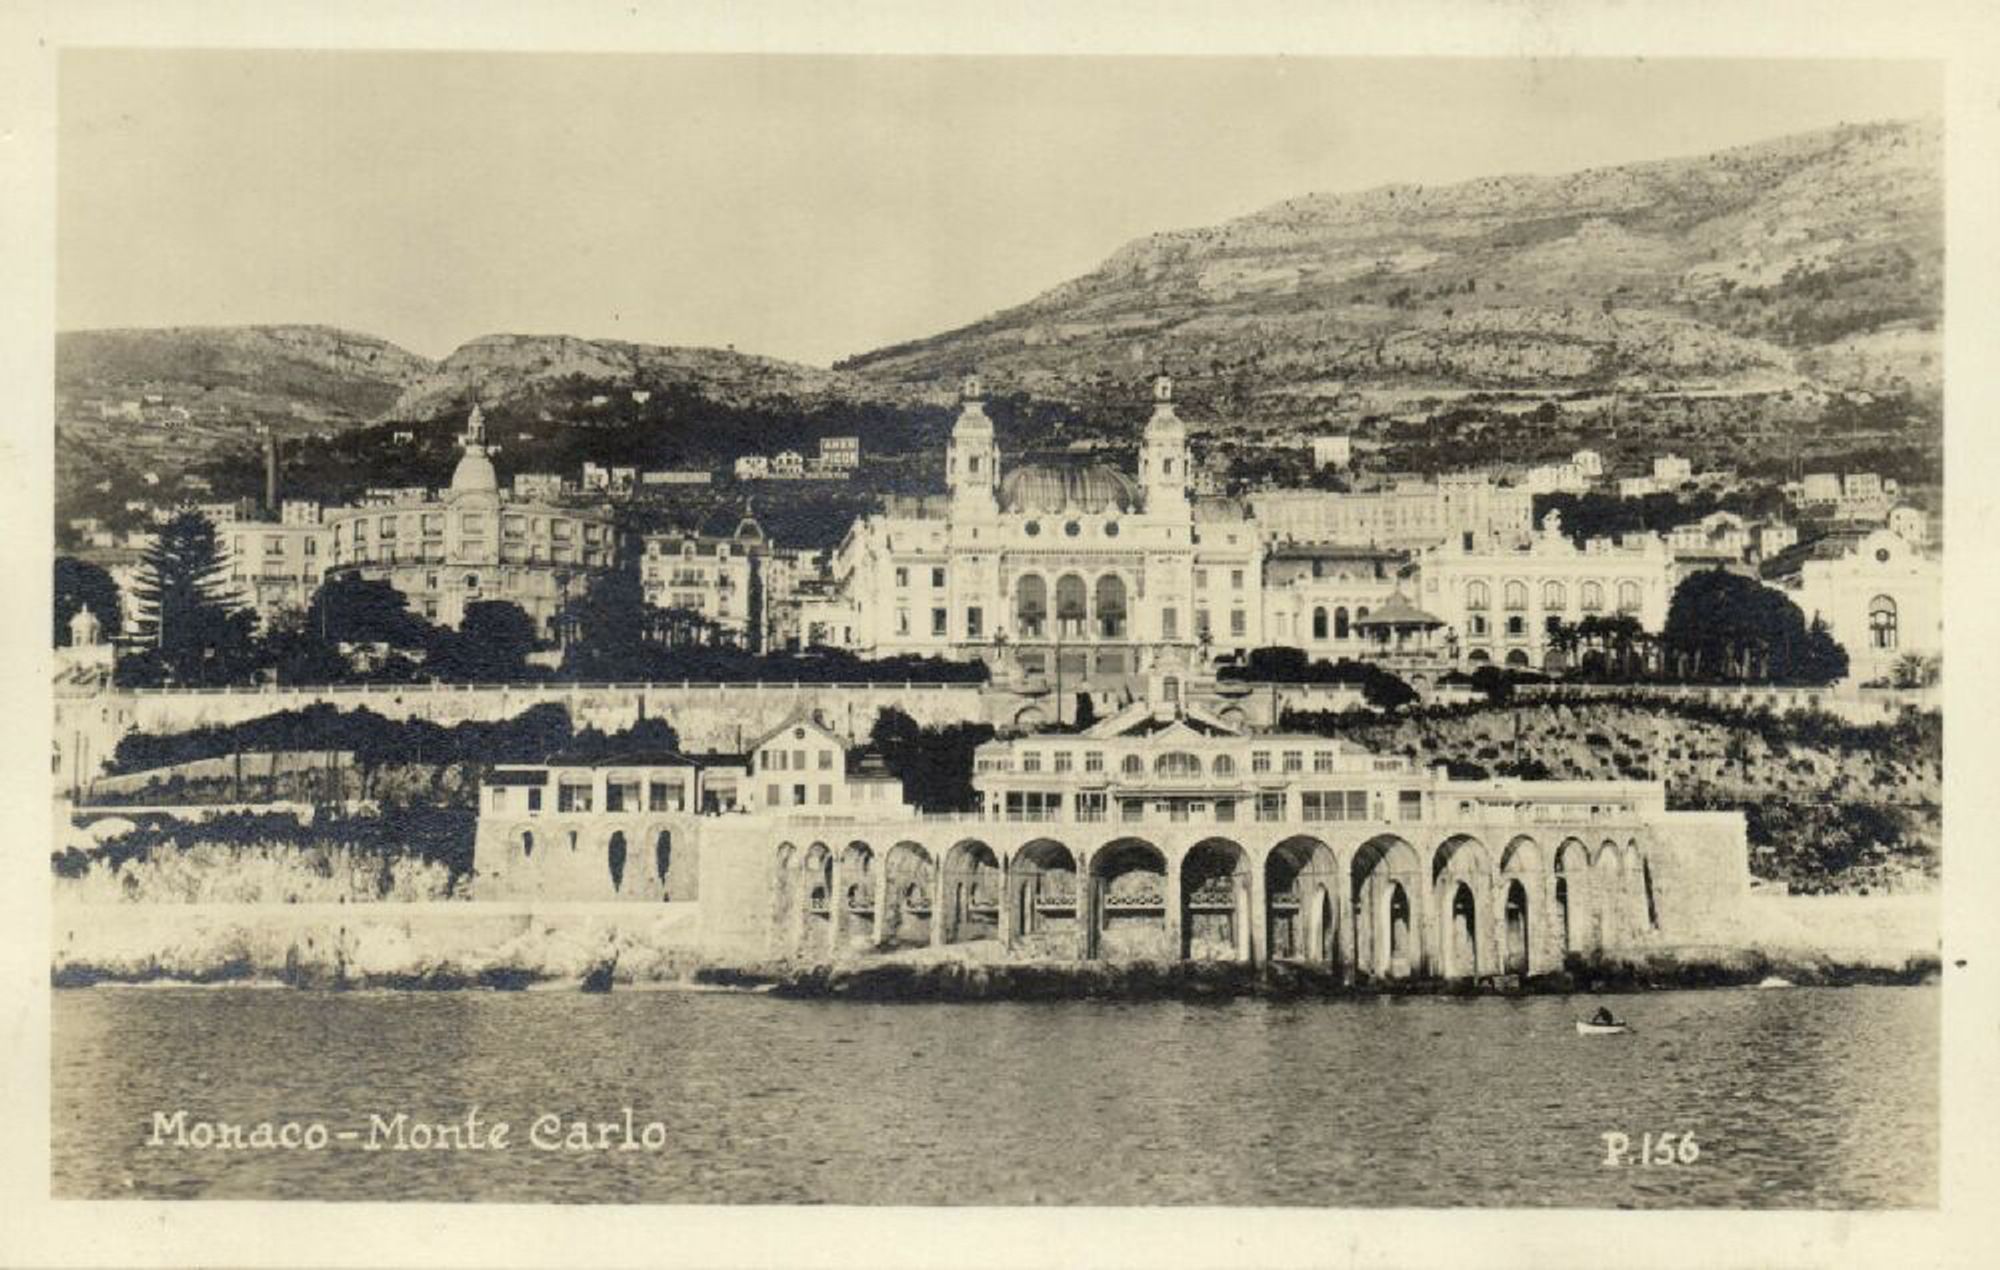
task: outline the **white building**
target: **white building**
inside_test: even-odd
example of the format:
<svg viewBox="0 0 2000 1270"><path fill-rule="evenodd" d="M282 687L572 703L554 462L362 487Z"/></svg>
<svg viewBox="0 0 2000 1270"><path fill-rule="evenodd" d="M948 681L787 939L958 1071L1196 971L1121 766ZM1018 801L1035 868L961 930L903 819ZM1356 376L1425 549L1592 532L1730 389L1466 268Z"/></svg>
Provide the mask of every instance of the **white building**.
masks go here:
<svg viewBox="0 0 2000 1270"><path fill-rule="evenodd" d="M1858 538L1845 553L1833 559L1808 559L1800 567L1795 598L1808 620L1822 618L1849 655L1850 676L1863 682L1887 676L1899 658L1908 654L1933 655L1942 651L1942 571L1940 563L1894 532L1879 530Z"/></svg>
<svg viewBox="0 0 2000 1270"><path fill-rule="evenodd" d="M805 464L803 456L796 451L786 450L778 453L770 461L770 476L775 479L802 479L805 474Z"/></svg>
<svg viewBox="0 0 2000 1270"><path fill-rule="evenodd" d="M734 460L733 470L735 478L739 480L760 480L768 478L770 474L770 462L767 456L760 455L743 455Z"/></svg>
<svg viewBox="0 0 2000 1270"><path fill-rule="evenodd" d="M818 459L820 466L830 471L841 472L850 472L859 467L861 454L859 437L855 436L824 437L820 440Z"/></svg>
<svg viewBox="0 0 2000 1270"><path fill-rule="evenodd" d="M1617 483L1618 495L1621 499L1642 498L1662 491L1658 481L1651 476L1620 478Z"/></svg>
<svg viewBox="0 0 2000 1270"><path fill-rule="evenodd" d="M1352 460L1352 446L1351 437L1346 435L1315 436L1310 442L1314 468L1319 469L1330 467L1348 467Z"/></svg>
<svg viewBox="0 0 2000 1270"><path fill-rule="evenodd" d="M565 483L560 475L553 473L517 473L513 479L513 490L516 498L551 500L558 498L564 491Z"/></svg>
<svg viewBox="0 0 2000 1270"><path fill-rule="evenodd" d="M1528 468L1523 474L1520 485L1531 493L1584 493L1590 488L1590 479L1574 461L1542 464Z"/></svg>
<svg viewBox="0 0 2000 1270"><path fill-rule="evenodd" d="M1187 430L1174 411L1168 378L1156 381L1154 412L1145 429L1136 478L1102 463L1032 463L1005 470L976 376L968 379L945 459L950 501L938 512L919 506L858 521L831 561L835 595L804 619L830 630L850 615L855 648L876 655L907 653L986 659L1028 675L1062 680L1063 688L1119 684L1163 660L1176 664L1267 643L1261 600L1262 547L1255 524L1234 504L1190 500Z"/></svg>
<svg viewBox="0 0 2000 1270"><path fill-rule="evenodd" d="M1655 457L1651 473L1656 483L1663 488L1672 489L1691 481L1693 475L1692 462L1688 459L1679 455L1668 454Z"/></svg>
<svg viewBox="0 0 2000 1270"><path fill-rule="evenodd" d="M1630 614L1649 632L1662 630L1673 587L1673 562L1664 542L1655 535L1629 535L1619 541L1595 540L1580 548L1562 534L1558 514L1546 515L1541 530L1524 545L1451 542L1424 554L1421 561L1420 606L1444 621L1457 636L1463 661L1539 668L1546 664L1548 623L1552 618L1573 625L1585 617Z"/></svg>
<svg viewBox="0 0 2000 1270"><path fill-rule="evenodd" d="M1603 476L1604 470L1602 456L1596 451L1585 448L1574 453L1570 460L1586 478L1593 481Z"/></svg>
<svg viewBox="0 0 2000 1270"><path fill-rule="evenodd" d="M316 525L322 523L323 513L322 505L313 500L287 499L282 502L280 510L280 522L286 525Z"/></svg>
<svg viewBox="0 0 2000 1270"><path fill-rule="evenodd" d="M1300 542L1344 545L1419 548L1463 535L1526 534L1532 527L1532 491L1518 487L1500 487L1479 474L1451 474L1432 482L1408 482L1386 491L1354 495L1312 490L1259 491L1249 497L1250 512L1266 542Z"/></svg>
<svg viewBox="0 0 2000 1270"><path fill-rule="evenodd" d="M1918 549L1926 547L1929 541L1929 517L1917 508L1905 505L1894 508L1887 517L1887 529Z"/></svg>
<svg viewBox="0 0 2000 1270"><path fill-rule="evenodd" d="M762 566L770 548L761 527L754 518L745 515L728 538L683 532L646 535L639 563L642 590L648 602L660 608L696 613L714 623L717 630L732 642L753 648L761 647L764 629L764 579Z"/></svg>
<svg viewBox="0 0 2000 1270"><path fill-rule="evenodd" d="M1843 490L1843 481L1837 473L1813 473L1805 476L1800 484L1801 500L1806 503L1834 503L1840 500Z"/></svg>

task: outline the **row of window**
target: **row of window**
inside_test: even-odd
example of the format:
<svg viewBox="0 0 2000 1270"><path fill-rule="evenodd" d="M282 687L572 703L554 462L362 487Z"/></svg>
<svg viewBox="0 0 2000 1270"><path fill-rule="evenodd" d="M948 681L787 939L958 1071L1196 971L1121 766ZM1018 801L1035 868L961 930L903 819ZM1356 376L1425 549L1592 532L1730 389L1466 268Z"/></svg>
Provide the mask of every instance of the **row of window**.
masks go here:
<svg viewBox="0 0 2000 1270"><path fill-rule="evenodd" d="M772 749L762 751L756 758L756 770L764 772L779 771L801 771L814 770L814 752L803 748L794 750ZM832 770L835 764L835 750L823 747L817 751L816 770L825 771Z"/></svg>
<svg viewBox="0 0 2000 1270"><path fill-rule="evenodd" d="M1239 799L1225 797L1211 800L1180 798L1149 800L1138 798L1118 798L1116 802L1119 820L1131 823L1157 817L1174 823L1203 818L1225 823L1236 821ZM1380 816L1373 815L1367 790L1310 790L1299 793L1298 817L1309 822L1364 821L1387 818L1387 807L1382 807ZM1008 791L999 809L1007 820L1061 820L1065 795L1058 791ZM1250 800L1256 821L1269 823L1284 822L1293 818L1289 796L1283 792L1262 792ZM1113 799L1101 791L1076 792L1072 803L1075 819L1084 823L1108 820ZM1423 819L1422 793L1415 791L1400 791L1396 805L1396 818L1407 822Z"/></svg>
<svg viewBox="0 0 2000 1270"><path fill-rule="evenodd" d="M1217 754L1204 766L1201 756L1192 752L1170 751L1157 755L1150 766L1153 776L1182 779L1207 775L1230 779L1237 774L1237 758L1227 753ZM1258 749L1250 753L1250 769L1253 774L1270 774L1275 768L1285 774L1301 774L1306 771L1307 751L1299 750L1274 751ZM1048 754L1048 771L1059 774L1075 771L1079 752L1059 749ZM1043 750L1017 750L1020 773L1033 774L1045 771ZM1337 770L1337 751L1315 750L1311 752L1311 771L1315 774L1328 774ZM1124 777L1145 777L1149 767L1143 755L1128 754L1121 760L1118 771ZM1104 773L1106 756L1102 750L1081 751L1081 772ZM979 758L977 770L1007 772L1015 770L1011 758Z"/></svg>
<svg viewBox="0 0 2000 1270"><path fill-rule="evenodd" d="M537 537L549 537L559 543L574 539L577 522L565 519L533 518L532 533ZM345 542L350 535L357 543L370 538L370 519L335 521L334 536L336 543ZM460 514L460 529L463 536L483 537L488 518L484 514L469 512ZM530 518L515 515L501 517L502 535L508 538L527 537L530 531ZM442 537L444 528L444 513L423 513L417 523L424 537ZM385 541L398 537L399 516L386 515L374 519L376 537ZM607 532L605 527L593 522L582 522L582 539L593 544L605 540Z"/></svg>
<svg viewBox="0 0 2000 1270"><path fill-rule="evenodd" d="M644 810L654 812L679 812L686 809L685 784L677 781L653 781L645 784L643 805L641 799L642 787L638 781L608 783L605 788L605 811L612 813ZM595 791L592 784L564 780L557 788L557 811L564 813L586 813L594 810ZM490 808L496 812L508 811L514 791L505 786L492 788L490 795ZM531 786L523 789L525 811L533 813L543 810L544 788Z"/></svg>
<svg viewBox="0 0 2000 1270"><path fill-rule="evenodd" d="M1642 587L1636 580L1622 580L1616 584L1617 608L1623 612L1635 612L1642 606ZM1528 608L1529 592L1527 583L1511 579L1502 585L1502 606L1511 612ZM1568 608L1568 586L1561 581L1549 580L1542 584L1542 608L1561 610ZM1603 610L1605 595L1604 584L1598 581L1585 581L1579 586L1581 610L1588 612ZM1471 612L1491 608L1491 592L1487 582L1475 580L1467 583L1465 605Z"/></svg>

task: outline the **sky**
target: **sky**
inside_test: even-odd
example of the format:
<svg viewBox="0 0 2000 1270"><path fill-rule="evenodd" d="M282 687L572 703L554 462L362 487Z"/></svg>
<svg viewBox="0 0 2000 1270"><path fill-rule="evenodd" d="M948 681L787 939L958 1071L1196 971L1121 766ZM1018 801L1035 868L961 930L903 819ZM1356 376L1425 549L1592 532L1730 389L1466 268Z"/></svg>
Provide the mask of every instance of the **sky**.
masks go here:
<svg viewBox="0 0 2000 1270"><path fill-rule="evenodd" d="M374 334L434 358L483 333L523 332L736 348L815 364L969 323L1087 271L1126 242L1152 232L1214 223L1299 194L1590 167L1701 152L1846 122L1940 114L1942 83L1934 63L1833 61L839 57L66 50L59 69L57 311L61 329L314 321Z"/></svg>

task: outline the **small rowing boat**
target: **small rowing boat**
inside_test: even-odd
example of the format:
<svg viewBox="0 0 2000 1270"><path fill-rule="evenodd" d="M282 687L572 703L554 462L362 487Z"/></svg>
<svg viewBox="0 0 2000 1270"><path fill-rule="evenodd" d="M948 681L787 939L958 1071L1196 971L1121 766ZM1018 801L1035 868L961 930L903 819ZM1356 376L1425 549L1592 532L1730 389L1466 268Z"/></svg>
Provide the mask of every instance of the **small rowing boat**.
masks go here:
<svg viewBox="0 0 2000 1270"><path fill-rule="evenodd" d="M1600 1035L1621 1034L1629 1031L1629 1027L1625 1022L1600 1023L1578 1020L1574 1023L1578 1035Z"/></svg>

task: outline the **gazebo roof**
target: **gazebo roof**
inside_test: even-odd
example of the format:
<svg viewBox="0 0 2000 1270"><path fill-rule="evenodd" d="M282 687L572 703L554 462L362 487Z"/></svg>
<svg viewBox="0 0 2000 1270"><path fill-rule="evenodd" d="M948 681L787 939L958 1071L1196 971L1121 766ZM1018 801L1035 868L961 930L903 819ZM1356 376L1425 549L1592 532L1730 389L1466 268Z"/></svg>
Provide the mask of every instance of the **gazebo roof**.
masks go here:
<svg viewBox="0 0 2000 1270"><path fill-rule="evenodd" d="M1398 590L1390 596L1380 607L1357 619L1354 625L1363 627L1396 626L1410 626L1433 627L1445 625L1442 620L1431 614L1412 605Z"/></svg>

